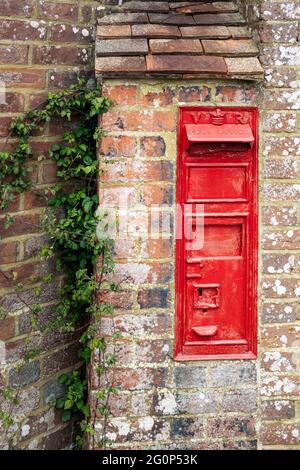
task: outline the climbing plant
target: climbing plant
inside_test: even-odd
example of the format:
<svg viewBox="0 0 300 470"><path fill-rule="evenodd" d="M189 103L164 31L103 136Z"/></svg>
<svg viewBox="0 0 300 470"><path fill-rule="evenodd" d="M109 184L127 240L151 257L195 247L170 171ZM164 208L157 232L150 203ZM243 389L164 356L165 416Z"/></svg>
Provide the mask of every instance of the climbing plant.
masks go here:
<svg viewBox="0 0 300 470"><path fill-rule="evenodd" d="M97 236L98 223L105 227L105 214L99 214L97 188L98 172L97 146L101 137L101 130L97 126L97 117L107 111L110 105L108 99L101 95L99 87L91 87L84 80L69 89L49 94L46 102L12 121L10 136L18 139L13 151L0 151L0 209L7 210L16 196L32 187L30 176L32 169L28 162L33 153L30 138L39 128L55 119L63 120L69 123L68 129L64 134L62 142L52 145L49 154L56 164L58 183L38 193L45 199L47 206L42 218L42 229L48 234L48 241L41 251L41 258L52 258L56 260L56 274L62 281L62 287L58 290L59 298L54 314L48 322L41 328L39 318L41 311L38 299L42 292L43 284L52 281L54 274L48 274L40 279L34 278L36 302L32 304L26 303L22 294L26 286L19 284L16 288L17 295L29 312L32 328L45 335L52 331L67 333L73 332L79 325L86 327L80 339L81 346L80 355L83 362L87 364L93 354L97 354L100 360L97 372L99 376L104 376L103 385L96 395L96 412L102 414L104 422L107 420L109 396L116 391L108 384L108 370L115 362L114 351L108 354L105 339L99 336L99 324L103 315L111 315L112 310L111 306L99 301L99 296L104 284L106 290L117 289L115 285L109 282L108 276L113 270L112 250L113 242L108 236ZM59 380L66 390L65 395L53 404L63 410L62 418L65 423L75 414L81 416L81 428L85 434L93 435L93 425L90 421L90 412L87 400L87 384L85 375L82 370L62 375ZM10 405L0 407L0 422L7 432L13 427L13 406L18 404L18 391L7 388L1 392ZM37 348L29 345L19 368L32 359L40 352ZM2 215L2 222L8 227L15 222L12 216ZM105 431L100 442L96 443L94 436L91 438L94 446L106 446ZM77 439L79 445L84 445L84 436ZM8 273L1 273L9 280Z"/></svg>

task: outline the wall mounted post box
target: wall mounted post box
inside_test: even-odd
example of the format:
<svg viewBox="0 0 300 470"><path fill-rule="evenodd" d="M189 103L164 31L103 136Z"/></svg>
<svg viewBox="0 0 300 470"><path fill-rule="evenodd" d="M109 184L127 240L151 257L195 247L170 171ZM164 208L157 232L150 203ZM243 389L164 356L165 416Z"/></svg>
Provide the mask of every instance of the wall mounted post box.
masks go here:
<svg viewBox="0 0 300 470"><path fill-rule="evenodd" d="M216 359L252 359L256 357L257 329L256 313L257 309L257 206L258 146L257 131L258 111L254 108L213 107L189 108L180 108L178 136L177 182L177 205L182 209L177 212L177 225L183 227L190 225L193 229L193 233L202 232L202 240L192 243L183 231L176 241L176 313L175 360Z"/></svg>

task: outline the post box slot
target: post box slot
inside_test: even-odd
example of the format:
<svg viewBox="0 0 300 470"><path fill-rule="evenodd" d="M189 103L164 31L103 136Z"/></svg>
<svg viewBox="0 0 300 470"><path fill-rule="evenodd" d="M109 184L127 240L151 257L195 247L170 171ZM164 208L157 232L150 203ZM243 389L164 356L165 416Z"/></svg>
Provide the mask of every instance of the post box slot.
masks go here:
<svg viewBox="0 0 300 470"><path fill-rule="evenodd" d="M222 142L218 143L210 142L212 143L201 142L203 143L191 143L188 150L190 155L195 156L213 156L217 154L220 154L227 157L236 157L236 156L240 157L246 155L246 152L250 149L251 145L250 143L239 143L241 142L233 143L226 143Z"/></svg>

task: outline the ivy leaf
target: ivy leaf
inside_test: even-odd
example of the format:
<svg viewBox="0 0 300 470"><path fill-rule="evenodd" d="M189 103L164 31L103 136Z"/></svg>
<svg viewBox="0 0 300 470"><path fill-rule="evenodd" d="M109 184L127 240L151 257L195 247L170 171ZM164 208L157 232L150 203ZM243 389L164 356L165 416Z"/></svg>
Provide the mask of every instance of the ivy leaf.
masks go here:
<svg viewBox="0 0 300 470"><path fill-rule="evenodd" d="M62 415L62 420L64 423L70 421L71 417L72 416L71 411L67 410L65 410Z"/></svg>

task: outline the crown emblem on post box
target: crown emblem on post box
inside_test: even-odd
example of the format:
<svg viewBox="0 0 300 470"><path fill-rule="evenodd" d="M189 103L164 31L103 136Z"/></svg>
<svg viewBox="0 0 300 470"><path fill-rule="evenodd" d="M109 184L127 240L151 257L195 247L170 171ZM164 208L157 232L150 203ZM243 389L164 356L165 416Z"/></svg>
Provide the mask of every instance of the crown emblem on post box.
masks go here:
<svg viewBox="0 0 300 470"><path fill-rule="evenodd" d="M217 110L211 113L210 114L212 123L215 125L223 125L225 120L225 113L224 113L219 109L217 109Z"/></svg>

